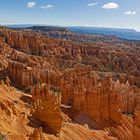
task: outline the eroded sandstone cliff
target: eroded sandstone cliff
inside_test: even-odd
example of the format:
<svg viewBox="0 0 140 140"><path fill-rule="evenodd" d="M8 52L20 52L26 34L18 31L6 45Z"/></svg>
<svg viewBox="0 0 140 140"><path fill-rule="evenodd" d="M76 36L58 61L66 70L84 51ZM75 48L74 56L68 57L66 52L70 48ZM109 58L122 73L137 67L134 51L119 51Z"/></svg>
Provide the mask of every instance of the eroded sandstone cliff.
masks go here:
<svg viewBox="0 0 140 140"><path fill-rule="evenodd" d="M53 39L39 33L28 31L9 29L1 26L0 31L0 79L4 79L6 81L1 81L0 88L1 91L0 96L0 110L1 122L0 131L10 140L19 140L23 139L38 140L46 139L73 140L136 140L140 139L140 121L139 117L140 113L140 100L139 96L140 92L140 43L117 40L112 39L112 42L102 41L97 41L91 36L84 36L85 40L93 38L94 41L79 43L79 41L71 41L60 39ZM25 96L25 94L10 86L13 85L25 92L32 95L32 100L26 97L22 98L20 96ZM76 38L72 34L71 38ZM51 136L50 133L56 134Z"/></svg>

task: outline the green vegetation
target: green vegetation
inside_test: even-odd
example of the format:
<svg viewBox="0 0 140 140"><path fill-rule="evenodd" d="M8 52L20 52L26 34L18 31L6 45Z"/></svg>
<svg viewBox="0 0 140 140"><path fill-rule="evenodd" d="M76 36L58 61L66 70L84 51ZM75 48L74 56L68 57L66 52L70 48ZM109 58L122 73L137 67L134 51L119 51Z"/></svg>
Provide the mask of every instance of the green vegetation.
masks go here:
<svg viewBox="0 0 140 140"><path fill-rule="evenodd" d="M50 90L54 92L55 93L60 93L61 92L59 88L52 85L50 86Z"/></svg>
<svg viewBox="0 0 140 140"><path fill-rule="evenodd" d="M0 133L0 140L4 140L4 136Z"/></svg>
<svg viewBox="0 0 140 140"><path fill-rule="evenodd" d="M27 86L25 89L25 93L26 93L30 94L31 92L32 86Z"/></svg>

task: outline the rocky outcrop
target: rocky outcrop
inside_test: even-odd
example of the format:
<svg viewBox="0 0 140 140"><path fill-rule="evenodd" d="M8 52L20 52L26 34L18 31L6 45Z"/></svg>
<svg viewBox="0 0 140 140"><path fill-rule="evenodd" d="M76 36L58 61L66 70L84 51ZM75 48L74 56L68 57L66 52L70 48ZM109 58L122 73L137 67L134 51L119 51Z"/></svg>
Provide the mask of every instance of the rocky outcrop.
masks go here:
<svg viewBox="0 0 140 140"><path fill-rule="evenodd" d="M1 28L0 31L1 42L7 45L20 52L23 52L29 55L33 55L37 56L61 59L61 61L69 61L69 60L77 62L81 62L86 65L91 65L93 69L94 70L110 72L123 73L127 73L135 77L140 77L139 74L139 57L135 57L139 55L140 50L139 47L139 43L127 42L119 41L114 43L113 45L109 42L103 41L102 39L103 42L94 41L89 43L78 43L66 40L64 40L49 38L46 36L39 33L31 32L30 31L14 30L6 28Z"/></svg>
<svg viewBox="0 0 140 140"><path fill-rule="evenodd" d="M55 69L52 70L52 68L46 68L42 69L41 67L31 67L25 64L17 62L9 62L9 76L12 80L14 84L15 83L16 86L21 88L25 88L31 85L33 85L39 83L44 83L44 82L48 84L54 83L52 84L57 85L59 76L59 72Z"/></svg>
<svg viewBox="0 0 140 140"><path fill-rule="evenodd" d="M59 72L51 69L45 70L47 69L41 69L31 68L28 66L21 64L13 62L12 65L10 64L11 69L11 73L13 73L13 77L15 75L18 77L15 79L19 85L23 85L26 87L27 85L31 85L42 82L45 82L49 84L52 84L60 88L62 92L62 103L66 105L71 105L74 109L81 110L86 113L91 117L98 121L111 119L117 122L119 122L119 118L121 118L121 113L127 113L125 112L132 113L133 115L134 109L134 96L135 92L134 90L127 81L120 83L119 81L115 82L110 78L109 77L102 80L98 80L98 79L92 72L92 68L90 67L83 67L79 65L76 66L72 69L67 70L62 73ZM119 104L121 100L122 104Z"/></svg>
<svg viewBox="0 0 140 140"><path fill-rule="evenodd" d="M20 100L21 95L22 96L27 96L9 85L9 82L5 84L3 80L1 80L0 87L0 123L0 132L4 132L4 137L5 135L6 139L11 140L17 139L26 140L26 134L31 131L27 131L30 129L26 129L27 127L29 128L27 125L28 122L26 116L29 113L29 107L26 106L24 102ZM8 81L9 81L8 78L5 80ZM26 115L25 114L24 112L26 112Z"/></svg>
<svg viewBox="0 0 140 140"><path fill-rule="evenodd" d="M136 105L134 113L134 117L132 118L134 118L134 122L133 133L133 140L136 140L140 138L140 98L137 94L136 101Z"/></svg>
<svg viewBox="0 0 140 140"><path fill-rule="evenodd" d="M34 129L32 134L30 135L28 140L48 140L48 139L43 137L42 133L42 129L40 128L38 129Z"/></svg>
<svg viewBox="0 0 140 140"><path fill-rule="evenodd" d="M90 130L88 127L77 124L65 124L63 128L62 129L62 133L61 131L60 138L58 139L63 140L119 140L115 137L111 136L110 135L107 131L105 132L106 131L96 130Z"/></svg>
<svg viewBox="0 0 140 140"><path fill-rule="evenodd" d="M133 136L133 121L132 117L124 115L122 116L124 117L122 117L120 125L115 126L107 128L108 130L109 128L109 130L112 134L118 138L118 140L127 140L125 139L130 140L135 140Z"/></svg>
<svg viewBox="0 0 140 140"><path fill-rule="evenodd" d="M13 115L17 115L17 112L15 108L14 103L13 103L9 101L1 101L0 104L0 114L6 114L6 115L11 117Z"/></svg>
<svg viewBox="0 0 140 140"><path fill-rule="evenodd" d="M56 77L54 75L58 75L58 71L62 71L66 69L74 68L77 63L81 63L87 66L88 65L92 66L92 70L96 71L107 72L118 75L118 76L122 82L126 82L128 80L131 85L135 85L139 87L139 82L140 78L139 71L140 66L139 63L139 56L140 52L139 45L140 44L131 42L130 43L118 41L118 43L112 45L112 44L102 40L104 42L98 42L98 40L90 43L78 43L70 41L50 38L40 33L31 32L31 31L14 30L2 27L4 28L0 28L0 44L1 48L0 55L1 60L0 61L1 68L0 69L6 71L8 67L7 75L11 78L12 81L21 87L25 87L33 84L34 79L38 81L46 82L50 83L47 80L48 78L50 82L54 79L49 79L48 76L52 77ZM46 74L49 68L50 73L53 73L53 76L50 74ZM124 73L128 73L126 74L124 78ZM56 80L51 83L57 82ZM36 74L39 72L41 74ZM45 77L46 79L42 78Z"/></svg>
<svg viewBox="0 0 140 140"><path fill-rule="evenodd" d="M136 95L140 93L139 92L138 88L135 87L130 85L129 82L124 83L120 83L118 79L116 82L112 80L112 77L108 76L101 79L98 79L92 72L92 68L90 67L83 67L79 65L78 64L75 68L64 72L64 74L60 76L60 79L59 86L62 92L62 103L70 107L78 112L82 112L86 114L93 120L97 123L104 127L108 126L112 126L111 132L119 138L123 140L124 138L124 140L129 137L130 139L131 140L133 137L133 121L132 117L134 113L136 101L135 102ZM36 98L41 99L41 101L37 101L42 104L42 100L46 100L42 88L40 85L35 88L33 94L35 91L37 92L36 97L34 93L33 96L33 100ZM124 117L124 114L130 116L130 118L128 117ZM120 130L124 130L122 131L120 133Z"/></svg>
<svg viewBox="0 0 140 140"><path fill-rule="evenodd" d="M125 84L118 82L120 81L114 82L111 77L105 77L101 79L103 80L97 79L97 77L92 73L92 69L89 67L78 68L78 67L70 71L66 71L64 75L60 78L60 84L59 86L62 91L62 103L66 104L67 105L71 105L74 109L78 110L82 110L85 114L86 113L95 120L97 121L110 120L110 119L118 123L119 123L122 113L128 113L133 114L134 112L134 106L135 88L131 87L129 83L127 81Z"/></svg>
<svg viewBox="0 0 140 140"><path fill-rule="evenodd" d="M33 106L31 112L33 116L34 117L40 121L44 127L45 127L52 133L56 134L60 133L60 132L62 125L63 121L61 109L60 110L61 102L61 95L57 89L58 88L52 87L54 86L49 87L46 85L38 85L34 87L33 86L32 92Z"/></svg>
<svg viewBox="0 0 140 140"><path fill-rule="evenodd" d="M121 42L113 44L105 41L102 42L78 43L66 40L53 39L39 33L35 33L28 31L20 31L4 28L0 28L0 78L7 80L1 82L3 88L11 94L12 90L9 86L12 84L21 89L31 91L32 95L32 110L31 108L32 117L38 120L46 133L60 134L60 139L70 139L71 134L75 134L76 138L85 140L89 137L90 140L94 137L98 139L105 139L136 140L140 137L139 120L139 99L140 89L139 91L140 79L140 70L139 56L140 52L139 43L129 42ZM8 116L8 118L12 118L10 124L18 124L16 132L25 133L27 132L26 128L21 128L25 125L21 122L26 119L25 115L18 111L17 102L14 102L5 100L1 100L0 105L0 113ZM87 128L72 123L76 123L80 122L81 125L87 124L86 126L93 130L94 129L93 124L98 124L98 129L107 130L107 134L105 131L99 131L99 133L95 130L93 133ZM35 129L31 135L30 134L31 139L37 138L39 140L42 134L38 129ZM70 118L72 124L63 127L64 120L63 115L68 116L64 118ZM71 115L70 117L60 111L63 106L66 112ZM13 95L8 95L8 99ZM15 117L17 119L16 123L14 121ZM110 135L114 138L111 138L107 135ZM26 109L21 111L26 112Z"/></svg>

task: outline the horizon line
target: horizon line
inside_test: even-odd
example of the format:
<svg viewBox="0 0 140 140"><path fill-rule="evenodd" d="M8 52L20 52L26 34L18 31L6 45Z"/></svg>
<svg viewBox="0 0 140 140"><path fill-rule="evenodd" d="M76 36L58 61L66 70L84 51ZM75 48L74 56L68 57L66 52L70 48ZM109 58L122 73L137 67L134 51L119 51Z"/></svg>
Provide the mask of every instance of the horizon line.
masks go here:
<svg viewBox="0 0 140 140"><path fill-rule="evenodd" d="M131 27L118 27L104 26L99 26L85 25L63 25L49 24L45 24L41 23L43 24L39 23L40 24L36 23L12 23L14 24L10 23L0 23L0 26L9 26L24 25L28 25L26 26L30 25L31 27L31 25L36 26L34 25L43 26L49 26L64 27L81 27L96 28L101 28L116 29L125 29L128 30L126 29L137 31L135 32L140 32L140 29L136 29Z"/></svg>

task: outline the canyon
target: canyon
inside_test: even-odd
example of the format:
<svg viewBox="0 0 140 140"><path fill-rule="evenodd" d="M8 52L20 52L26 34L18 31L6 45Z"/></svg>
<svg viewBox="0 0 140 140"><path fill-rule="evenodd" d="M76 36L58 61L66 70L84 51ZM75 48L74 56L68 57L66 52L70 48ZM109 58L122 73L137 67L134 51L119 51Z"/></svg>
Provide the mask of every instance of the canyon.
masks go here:
<svg viewBox="0 0 140 140"><path fill-rule="evenodd" d="M66 30L57 30L53 29L48 31L41 29L41 32L36 29L12 29L4 27L0 27L0 92L0 115L1 119L0 126L0 136L9 140L92 140L140 140L140 41L133 41L123 40L113 36L95 35L83 35Z"/></svg>

